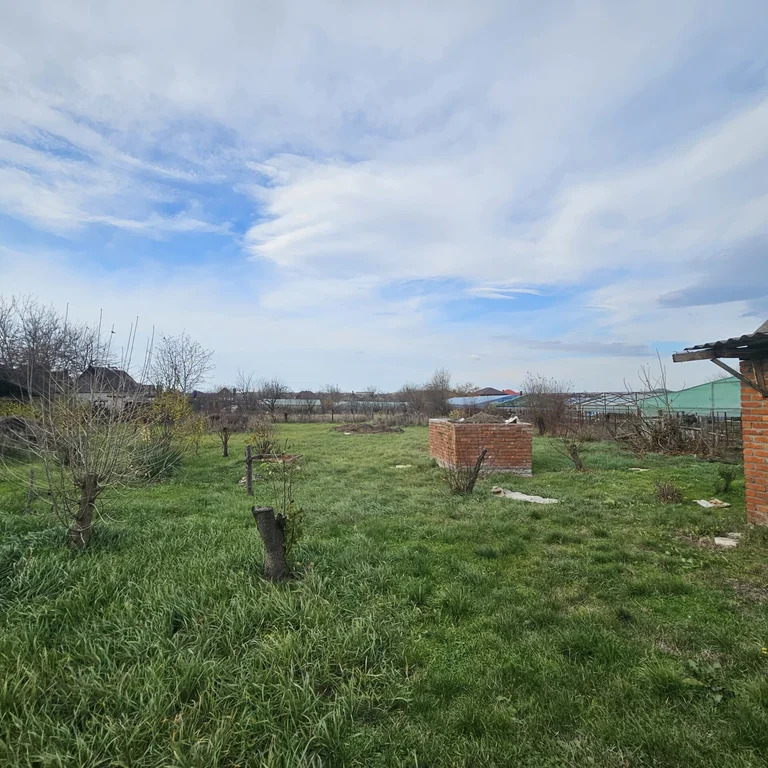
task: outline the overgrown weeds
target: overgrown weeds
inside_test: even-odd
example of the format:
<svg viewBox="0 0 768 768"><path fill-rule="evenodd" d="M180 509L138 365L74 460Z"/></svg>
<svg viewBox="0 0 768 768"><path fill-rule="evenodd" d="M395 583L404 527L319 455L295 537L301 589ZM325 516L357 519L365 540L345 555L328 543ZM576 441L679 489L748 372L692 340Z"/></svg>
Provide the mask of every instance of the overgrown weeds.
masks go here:
<svg viewBox="0 0 768 768"><path fill-rule="evenodd" d="M255 457L273 455L278 452L278 445L277 432L275 424L265 418L258 418L251 421L251 429L252 433L248 441L252 448L252 452Z"/></svg>
<svg viewBox="0 0 768 768"><path fill-rule="evenodd" d="M667 504L678 504L683 502L683 494L673 482L656 482L654 494L657 501Z"/></svg>
<svg viewBox="0 0 768 768"><path fill-rule="evenodd" d="M733 483L740 474L740 467L729 464L720 464L717 469L717 474L714 485L714 489L715 493L719 493L726 494L730 492Z"/></svg>

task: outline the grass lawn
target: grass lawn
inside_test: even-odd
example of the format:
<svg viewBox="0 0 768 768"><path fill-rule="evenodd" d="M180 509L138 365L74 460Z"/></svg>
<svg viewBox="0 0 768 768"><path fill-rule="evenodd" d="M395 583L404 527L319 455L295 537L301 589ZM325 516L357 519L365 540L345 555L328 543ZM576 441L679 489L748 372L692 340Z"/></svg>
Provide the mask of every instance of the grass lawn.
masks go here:
<svg viewBox="0 0 768 768"><path fill-rule="evenodd" d="M262 766L764 766L768 763L768 635L768 530L746 528L741 482L727 496L733 508L706 511L690 500L712 497L715 466L692 458L632 457L611 444L592 444L584 454L589 473L577 474L546 439L536 439L533 479L499 475L480 481L472 497L449 496L440 471L428 460L426 428L409 428L402 434L344 436L325 425L287 425L280 432L304 456L294 496L306 510L305 535L296 550L305 576L281 587L260 580L262 551L241 478L244 437L233 437L228 460L219 455L213 438L166 483L125 492L109 502L88 552L80 557L64 549L62 532L46 513L24 514L24 490L0 484L0 765L165 767ZM493 483L562 500L559 505L537 506L490 496ZM654 482L673 480L687 497L683 504L663 505L653 499ZM742 531L740 547L725 552L700 545L699 537ZM265 484L257 484L255 503L270 503Z"/></svg>

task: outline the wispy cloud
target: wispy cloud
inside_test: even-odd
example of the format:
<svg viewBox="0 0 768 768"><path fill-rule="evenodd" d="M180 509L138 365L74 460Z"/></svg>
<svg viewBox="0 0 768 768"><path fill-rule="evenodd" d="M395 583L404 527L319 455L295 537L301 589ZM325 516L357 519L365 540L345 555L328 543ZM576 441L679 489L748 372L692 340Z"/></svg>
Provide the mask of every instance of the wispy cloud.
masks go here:
<svg viewBox="0 0 768 768"><path fill-rule="evenodd" d="M0 222L11 290L35 288L32 264L57 264L58 298L94 302L76 288L89 283L96 295L128 297L172 326L181 312L190 331L215 336L225 371L242 367L224 321L277 332L284 345L268 343L271 358L290 370L298 354L334 379L321 354L361 385L376 377L366 366L379 354L379 374L386 387L445 363L461 378L485 376L511 385L522 370L568 364L570 379L586 388L618 386L630 368L660 345L739 332L768 297L768 78L768 21L759 3L695 2L621 4L556 2L546 6L488 0L412 5L228 1L213 7L175 3L103 4L95 15L76 0L29 0L23 14L7 14L0 35ZM163 281L160 294L142 275ZM309 333L323 337L322 344L306 345Z"/></svg>

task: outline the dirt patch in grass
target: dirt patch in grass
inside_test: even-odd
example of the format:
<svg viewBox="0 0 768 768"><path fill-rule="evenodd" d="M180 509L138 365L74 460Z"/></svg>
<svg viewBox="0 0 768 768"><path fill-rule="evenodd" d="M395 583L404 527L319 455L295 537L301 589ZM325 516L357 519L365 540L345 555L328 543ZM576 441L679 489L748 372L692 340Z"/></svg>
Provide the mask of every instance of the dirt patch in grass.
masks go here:
<svg viewBox="0 0 768 768"><path fill-rule="evenodd" d="M731 586L736 594L740 597L751 602L762 604L768 604L768 586L762 586L748 582L745 582L734 579L729 579L728 582Z"/></svg>
<svg viewBox="0 0 768 768"><path fill-rule="evenodd" d="M719 546L715 542L713 536L698 536L691 534L679 534L678 539L690 545L700 549L712 550L721 552L728 551L728 548L723 546ZM722 535L717 538L731 538L725 535Z"/></svg>

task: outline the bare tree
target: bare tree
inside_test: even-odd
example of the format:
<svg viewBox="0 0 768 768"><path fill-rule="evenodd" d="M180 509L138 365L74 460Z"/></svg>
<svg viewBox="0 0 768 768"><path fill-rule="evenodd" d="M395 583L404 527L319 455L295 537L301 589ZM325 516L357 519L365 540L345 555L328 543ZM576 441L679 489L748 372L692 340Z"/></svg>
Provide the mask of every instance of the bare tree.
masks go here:
<svg viewBox="0 0 768 768"><path fill-rule="evenodd" d="M427 399L425 391L423 387L417 384L412 383L408 383L403 386L398 394L399 399L406 403L407 410L415 417L421 419L427 414Z"/></svg>
<svg viewBox="0 0 768 768"><path fill-rule="evenodd" d="M228 449L229 440L232 435L239 432L243 432L247 427L248 418L244 413L234 412L228 408L212 414L208 418L209 429L217 434L221 442L222 448L222 457L229 457Z"/></svg>
<svg viewBox="0 0 768 768"><path fill-rule="evenodd" d="M451 393L451 373L444 368L440 368L435 371L424 387L428 410L430 415L442 415L447 414L449 409L447 401Z"/></svg>
<svg viewBox="0 0 768 768"><path fill-rule="evenodd" d="M302 407L303 411L310 420L313 413L317 404L317 398L313 397L306 397L301 399L303 400Z"/></svg>
<svg viewBox="0 0 768 768"><path fill-rule="evenodd" d="M331 421L334 422L334 415L341 397L341 392L339 386L334 384L329 384L324 387L320 395L322 411L331 413Z"/></svg>
<svg viewBox="0 0 768 768"><path fill-rule="evenodd" d="M528 418L534 423L540 434L553 434L563 430L566 426L568 403L571 397L572 387L570 382L553 378L549 378L539 374L527 373L522 385L522 389L525 400L525 407L528 412Z"/></svg>
<svg viewBox="0 0 768 768"><path fill-rule="evenodd" d="M456 396L463 397L469 397L473 395L477 392L478 388L476 384L470 381L453 385L453 392Z"/></svg>
<svg viewBox="0 0 768 768"><path fill-rule="evenodd" d="M239 393L242 407L246 412L251 413L257 409L258 401L256 381L254 372L245 373L247 372L238 369L236 379L236 385L234 389Z"/></svg>
<svg viewBox="0 0 768 768"><path fill-rule="evenodd" d="M151 375L154 382L166 389L174 389L188 394L204 381L214 368L212 361L213 351L205 348L198 342L192 339L184 330L179 336L161 335L155 345L152 356Z"/></svg>
<svg viewBox="0 0 768 768"><path fill-rule="evenodd" d="M60 375L49 369L61 363L61 346L46 347L46 340L58 339L55 313L32 313L36 322L26 326L27 334L22 336L32 366L32 356L29 350L34 348L34 364L42 367L42 373L30 367L30 380L37 382L46 377L45 385L29 389L29 409L34 415L15 436L24 449L43 465L42 477L38 474L38 496L49 503L54 511L68 526L68 541L75 549L84 549L92 537L97 501L107 488L113 489L137 477L147 448L147 439L139 425L139 415L143 407L141 386L123 370L92 365L80 376ZM85 354L89 348L109 350L109 339L104 340L98 330L76 336L82 344L96 343L94 347L67 347L67 354ZM135 333L133 326L121 361L122 369L129 368Z"/></svg>
<svg viewBox="0 0 768 768"><path fill-rule="evenodd" d="M261 380L256 391L257 400L268 413L273 420L275 419L275 413L279 400L284 399L289 391L288 386L279 378Z"/></svg>
<svg viewBox="0 0 768 768"><path fill-rule="evenodd" d="M52 307L43 305L31 297L0 298L0 367L5 377L26 388L39 389L50 383L52 374L71 375L91 366L104 366L115 362L111 346L111 334L103 334L100 325L92 328L84 325L76 325Z"/></svg>
<svg viewBox="0 0 768 768"><path fill-rule="evenodd" d="M380 393L379 388L375 385L369 384L364 388L363 393L367 400L367 404L369 408L370 418L373 419L377 404L376 400Z"/></svg>
<svg viewBox="0 0 768 768"><path fill-rule="evenodd" d="M640 387L641 392L637 393L637 403L636 412L627 416L623 421L616 435L617 439L625 442L635 451L640 454L648 451L668 454L689 453L706 454L715 452L715 441L709 446L702 429L691 429L690 419L695 421L695 417L676 412L674 408L674 395L668 388L666 369L657 351L658 365L658 374L648 365L643 365L639 371ZM651 403L655 412L649 412Z"/></svg>

